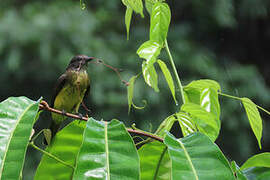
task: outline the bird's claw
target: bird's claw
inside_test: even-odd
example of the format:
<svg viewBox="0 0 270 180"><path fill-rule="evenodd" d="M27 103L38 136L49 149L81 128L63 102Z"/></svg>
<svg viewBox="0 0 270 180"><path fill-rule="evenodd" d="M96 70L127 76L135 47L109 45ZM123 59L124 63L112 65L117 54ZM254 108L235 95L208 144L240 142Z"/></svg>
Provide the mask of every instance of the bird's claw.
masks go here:
<svg viewBox="0 0 270 180"><path fill-rule="evenodd" d="M62 111L62 115L66 115L67 112L63 109Z"/></svg>

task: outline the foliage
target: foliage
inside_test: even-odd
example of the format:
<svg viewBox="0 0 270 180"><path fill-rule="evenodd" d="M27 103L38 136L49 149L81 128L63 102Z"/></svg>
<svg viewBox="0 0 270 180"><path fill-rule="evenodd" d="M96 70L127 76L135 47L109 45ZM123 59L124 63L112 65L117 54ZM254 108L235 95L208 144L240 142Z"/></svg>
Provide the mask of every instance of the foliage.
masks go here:
<svg viewBox="0 0 270 180"><path fill-rule="evenodd" d="M120 55L115 55L113 51L115 47L122 47L121 36L115 35L114 38L111 34L102 39L95 37L96 33L90 26L101 26L102 18L106 19L106 17L99 18L96 22L93 15L77 16L73 16L79 13L68 5L65 6L66 21L59 17L58 10L63 7L62 4L57 6L49 6L48 12L43 13L52 15L48 19L39 12L38 6L33 7L27 6L23 8L23 14L27 14L21 26L24 31L20 30L21 35L17 35L17 30L9 31L9 26L1 26L2 33L4 32L8 34L6 38L3 38L5 46L5 51L11 51L12 57L4 58L7 59L2 67L7 72L2 80L11 75L21 77L14 71L19 70L20 65L25 66L25 77L34 72L38 75L32 75L33 79L40 80L38 73L46 74L47 69L53 72L57 67L51 69L51 65L55 63L53 59L60 59L60 67L66 65L66 56L70 56L74 53L87 53L92 49L95 56L100 56L113 62L117 62L117 58L130 57L127 59L135 59L135 55L126 56L125 50L123 47ZM171 108L172 112L167 112L168 115L173 112L176 112L169 116L169 123L163 121L159 129L163 137L169 137L165 132L171 129L173 122L178 121L185 137L182 139L188 138L192 132L199 131L209 136L213 142L218 137L220 129L221 119L229 119L238 123L239 113L235 117L228 110L224 115L231 118L224 118L220 117L220 110L218 98L220 95L219 90L208 85L202 88L193 88L189 89L189 83L188 85L183 88L184 101L188 102L180 107L174 107L173 103L168 103L158 102L163 97L157 98L152 91L141 92L139 97L149 97L147 102L155 104L166 110ZM202 48L192 41L188 41L192 32L184 25L180 25L177 29L172 30L170 37L175 41L171 41L170 46L173 50L172 54L175 59L180 60L175 62L187 69L192 68L196 71L200 72L200 77L214 78L223 86L222 90L231 91L230 87L235 88L235 85L230 86L230 82L242 82L237 84L237 89L247 89L252 93L244 92L246 96L253 95L262 99L266 102L269 97L266 93L258 93L254 86L254 82L259 84L258 89L262 92L267 92L256 71L251 67L230 67L225 74L222 69L218 68L218 64L213 61L213 54L206 48ZM162 81L157 77L161 77L161 71L168 84L174 99L181 103L180 88L179 83L172 81L171 74L176 78L176 73L170 73L170 67L163 66L159 72L155 65L159 64L158 57L165 63L168 58L163 54L164 46L166 47L166 41L170 15L168 5L164 2L147 1L147 8L151 15L150 33L149 40L141 46L137 52L141 58L145 59L142 64L142 75L147 84L155 90L162 92ZM34 59L25 55L24 49L17 48L13 46L18 40L22 47L28 47L33 52L37 52L39 58L47 68L40 68L40 73L33 70L31 64L33 60L21 62L21 59ZM107 80L105 85L94 85L93 91L97 93L94 97L94 102L99 105L105 103L104 95L108 87L112 88L117 87L116 83L109 83L114 81ZM261 139L262 128L253 128L252 122L258 122L257 106L252 102L252 106L244 106L247 112L250 123L260 145ZM134 7L134 4L123 3L129 8L129 13L126 13L126 24L130 32L130 9L135 12L142 14L141 5ZM215 20L219 26L229 26L235 23L232 16L223 19L222 11ZM12 20L21 18L19 14L11 10L11 17L6 14L2 17L8 22L3 22L7 24ZM129 107L133 104L134 99L138 99L138 95L129 92ZM27 33L31 23L40 28L36 33ZM52 37L58 36L63 33L74 34L68 39L61 37L56 39ZM132 90L140 89L145 86L136 79L136 85L133 86ZM123 106L123 102L116 98L105 100L114 103ZM47 29L44 34L53 36L50 38L43 38L37 33ZM148 117L152 119L161 119L158 112ZM241 74L249 75L250 79L244 82ZM240 173L253 172L259 176L258 171L247 171L235 170ZM160 170L164 167L173 168L177 171L177 167L168 166L168 162L164 164ZM95 81L104 82L103 78L94 76ZM96 43L91 43L80 37L87 37ZM197 14L202 4L195 4ZM133 114L131 117L136 118L136 123L140 124L139 118ZM51 75L47 77L41 76L45 79L56 79ZM231 7L226 4L224 15ZM46 43L39 46L34 46L40 41ZM115 94L121 97L116 91L110 97L116 97ZM177 44L179 37L187 39L180 39L181 45ZM109 119L112 113L104 114ZM94 69L93 74L102 71ZM232 78L226 79L227 72ZM156 171L154 175L159 176L160 172ZM135 34L139 32L139 28L134 30ZM14 41L9 41L8 37L12 37ZM153 165L158 167L160 161ZM211 121L208 122L206 117L210 117ZM77 23L77 19L85 23ZM207 136L201 135L197 135L202 138ZM40 22L50 23L44 25ZM154 52L147 53L149 49ZM191 123L186 127L186 122ZM134 46L126 46L127 49ZM177 136L182 132L176 132ZM167 158L173 158L167 154ZM146 124L150 121L143 121ZM220 13L217 9L215 13ZM32 12L36 16L31 16ZM129 60L127 60L126 64L129 64ZM231 124L225 122L224 125ZM164 145L159 148L164 149ZM25 21L29 19L34 21ZM112 40L103 40L107 38ZM197 79L192 76L191 79ZM184 63L183 60L189 61ZM189 73L184 76L188 77ZM179 32L183 34L179 36ZM14 42L10 44L6 42ZM186 79L186 83L190 79ZM235 111L236 108L231 108Z"/></svg>

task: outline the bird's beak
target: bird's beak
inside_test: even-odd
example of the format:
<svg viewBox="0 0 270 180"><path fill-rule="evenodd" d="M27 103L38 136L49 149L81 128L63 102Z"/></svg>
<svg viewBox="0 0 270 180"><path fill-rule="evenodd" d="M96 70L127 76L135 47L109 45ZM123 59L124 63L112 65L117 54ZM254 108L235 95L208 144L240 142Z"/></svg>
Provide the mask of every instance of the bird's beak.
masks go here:
<svg viewBox="0 0 270 180"><path fill-rule="evenodd" d="M86 63L87 62L91 61L97 58L94 57L87 57L86 59Z"/></svg>

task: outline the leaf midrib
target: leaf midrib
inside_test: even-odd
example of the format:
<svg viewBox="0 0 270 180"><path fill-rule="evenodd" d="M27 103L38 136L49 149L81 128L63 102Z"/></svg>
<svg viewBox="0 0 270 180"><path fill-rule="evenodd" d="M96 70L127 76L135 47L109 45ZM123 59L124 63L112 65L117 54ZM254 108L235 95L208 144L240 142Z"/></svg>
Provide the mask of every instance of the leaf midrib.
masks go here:
<svg viewBox="0 0 270 180"><path fill-rule="evenodd" d="M107 126L107 122L105 121L104 120L105 124L105 133L104 131L105 135L105 146L106 160L106 164L107 176L107 180L110 180L110 172L109 159L109 155L108 140Z"/></svg>
<svg viewBox="0 0 270 180"><path fill-rule="evenodd" d="M186 158L187 156L188 163L189 163L191 168L196 180L199 180L197 173L194 166L193 165L190 157L183 143L179 140L177 140L181 147L184 151Z"/></svg>

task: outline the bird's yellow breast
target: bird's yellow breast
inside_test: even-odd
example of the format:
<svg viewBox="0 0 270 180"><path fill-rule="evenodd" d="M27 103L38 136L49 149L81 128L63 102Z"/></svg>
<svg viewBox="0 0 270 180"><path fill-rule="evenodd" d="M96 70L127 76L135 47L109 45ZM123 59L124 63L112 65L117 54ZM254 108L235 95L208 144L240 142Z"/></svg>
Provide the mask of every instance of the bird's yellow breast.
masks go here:
<svg viewBox="0 0 270 180"><path fill-rule="evenodd" d="M73 113L77 113L80 105L81 104L88 86L89 86L90 82L88 75L86 71L83 72L79 71L79 72L74 71L72 72L68 72L67 75L67 80L65 84L56 97L54 103L54 108L59 110L63 110L66 112ZM52 115L54 119L60 123L66 118L62 115L60 115L53 113Z"/></svg>

